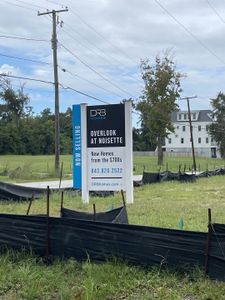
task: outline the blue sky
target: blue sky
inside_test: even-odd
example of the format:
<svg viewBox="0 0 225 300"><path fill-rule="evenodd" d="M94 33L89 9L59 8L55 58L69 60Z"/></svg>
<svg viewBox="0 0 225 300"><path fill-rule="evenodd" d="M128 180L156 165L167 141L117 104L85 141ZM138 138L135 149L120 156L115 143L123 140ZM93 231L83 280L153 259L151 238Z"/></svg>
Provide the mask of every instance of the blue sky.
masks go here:
<svg viewBox="0 0 225 300"><path fill-rule="evenodd" d="M75 0L38 0L1 0L0 35L0 73L7 72L13 75L35 78L48 81L53 81L52 53L50 41L52 28L51 18L46 16L37 16L37 10L42 12L67 6L70 11L59 14L59 20L64 25L57 28L59 42L58 49L59 81L65 87L70 87L110 103L117 103L123 99L131 97L136 99L140 96L143 85L140 74L140 60L147 57L153 62L156 55L161 53L167 49L173 49L177 70L186 74L186 78L182 80L183 97L196 95L199 97L191 102L191 108L196 109L210 109L210 99L216 96L219 91L224 91L225 45L223 38L225 34L225 2L217 0L122 0ZM30 95L31 105L37 114L48 106L54 111L54 93L53 86L41 83L24 80L12 79L12 85L16 88L25 82L25 91ZM60 111L65 111L67 107L83 102L90 104L102 104L100 102L61 88L60 93ZM5 57L5 55L40 61L45 63L31 62ZM22 40L14 37L24 37L44 41ZM185 101L179 101L181 109L186 109ZM134 116L135 122L138 116Z"/></svg>

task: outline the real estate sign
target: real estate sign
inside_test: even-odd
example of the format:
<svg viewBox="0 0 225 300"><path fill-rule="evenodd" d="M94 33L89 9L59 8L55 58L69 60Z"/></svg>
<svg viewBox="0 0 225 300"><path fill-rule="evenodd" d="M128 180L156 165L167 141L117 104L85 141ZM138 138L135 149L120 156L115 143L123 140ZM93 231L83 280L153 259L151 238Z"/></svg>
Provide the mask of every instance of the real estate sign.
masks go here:
<svg viewBox="0 0 225 300"><path fill-rule="evenodd" d="M131 110L131 102L128 101L124 104L120 104L93 106L87 106L83 104L73 106L73 147L74 169L74 188L81 188L82 192L82 197L85 202L88 202L89 191L117 191L121 190L126 191L127 198L127 202L133 202L132 146L132 133Z"/></svg>

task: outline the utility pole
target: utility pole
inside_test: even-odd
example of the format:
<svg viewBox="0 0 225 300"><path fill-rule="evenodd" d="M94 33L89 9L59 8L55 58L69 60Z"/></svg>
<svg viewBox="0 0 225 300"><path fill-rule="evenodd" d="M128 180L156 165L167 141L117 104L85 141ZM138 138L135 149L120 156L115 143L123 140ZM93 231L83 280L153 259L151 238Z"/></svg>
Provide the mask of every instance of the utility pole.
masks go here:
<svg viewBox="0 0 225 300"><path fill-rule="evenodd" d="M51 39L52 44L53 56L54 76L55 96L55 172L57 176L59 174L60 162L60 132L59 111L59 91L58 72L57 51L57 33L56 28L58 23L56 17L57 17L57 13L66 12L68 11L68 8L64 8L66 9L47 11L42 13L38 12L38 16L47 15L52 15L52 41Z"/></svg>
<svg viewBox="0 0 225 300"><path fill-rule="evenodd" d="M188 112L188 116L190 131L190 137L191 141L192 153L193 164L194 172L196 172L196 165L195 154L194 145L193 134L193 130L191 116L189 100L192 99L197 98L197 96L191 96L193 97L188 97L180 98L180 100L186 100L187 102Z"/></svg>

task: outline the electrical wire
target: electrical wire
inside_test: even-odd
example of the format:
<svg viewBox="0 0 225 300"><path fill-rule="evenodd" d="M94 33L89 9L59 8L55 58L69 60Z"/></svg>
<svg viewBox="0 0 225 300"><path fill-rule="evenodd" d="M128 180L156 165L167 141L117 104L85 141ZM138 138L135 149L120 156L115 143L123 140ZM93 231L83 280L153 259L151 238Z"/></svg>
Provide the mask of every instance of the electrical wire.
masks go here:
<svg viewBox="0 0 225 300"><path fill-rule="evenodd" d="M99 51L103 52L104 56L104 57L93 49L93 44L89 43L92 45L92 49L88 47L78 40L68 32L65 29L61 28L61 29L63 32L77 43L79 44L83 47L94 53L98 56L104 59L106 62L111 64L110 60L107 59L107 56L99 47L95 46L94 47ZM77 33L79 32L76 32L79 36L83 38L80 34ZM85 39L86 41L88 40L86 39Z"/></svg>
<svg viewBox="0 0 225 300"><path fill-rule="evenodd" d="M16 4L11 2L7 0L4 0L5 3L10 5L25 9L32 11L37 11L29 7Z"/></svg>
<svg viewBox="0 0 225 300"><path fill-rule="evenodd" d="M93 72L103 79L104 80L111 84L111 85L115 87L124 93L132 97L134 96L132 95L127 91L123 89L119 86L111 81L111 80L104 76L99 72L94 69L93 67L89 66L89 64L85 62L81 59L75 54L61 43L59 43L61 46L63 48L68 52L80 62ZM119 97L123 98L122 96Z"/></svg>
<svg viewBox="0 0 225 300"><path fill-rule="evenodd" d="M52 63L50 63L38 60L29 59L21 57L16 56L8 55L1 53L0 52L0 56L1 56L14 59L25 61L36 63L38 63L48 65L52 65Z"/></svg>
<svg viewBox="0 0 225 300"><path fill-rule="evenodd" d="M92 26L86 22L83 18L79 17L81 16L75 12L71 9L69 10L77 17L88 27L93 31L100 37L109 44L115 49L128 59L128 60L132 62L133 65L134 61L135 63L135 64L139 65L139 62L137 62L125 52L117 46L111 42L107 39L101 34Z"/></svg>
<svg viewBox="0 0 225 300"><path fill-rule="evenodd" d="M0 76L5 77L13 78L16 79L20 79L32 81L48 84L53 85L55 85L54 82L52 82L44 80L37 79L35 78L27 77L12 75L1 73L0 72ZM71 90L77 93L87 97L98 101L107 104L109 104L109 102L107 102L98 98L83 92L75 89L69 86L64 86L63 84L59 83L59 87L60 86L65 90Z"/></svg>
<svg viewBox="0 0 225 300"><path fill-rule="evenodd" d="M49 42L49 40L40 39L28 38L30 37L15 36L16 35L12 36L13 35L0 34L0 38L14 39L21 40L31 41L42 42Z"/></svg>
<svg viewBox="0 0 225 300"><path fill-rule="evenodd" d="M77 93L82 95L93 99L105 104L110 104L110 103L105 101L98 98L85 93L80 91L68 86L64 86L64 85L60 83L59 85L64 89L67 90L71 90Z"/></svg>
<svg viewBox="0 0 225 300"><path fill-rule="evenodd" d="M70 74L71 76L76 77L89 83L95 86L96 87L101 89L111 94L115 94L113 95L120 97L121 99L121 96L113 92L112 91L105 88L85 78L77 74L72 73L72 72L67 69L63 68L58 65L58 66L61 70L62 72L66 72Z"/></svg>
<svg viewBox="0 0 225 300"><path fill-rule="evenodd" d="M0 76L5 77L20 79L32 81L39 82L43 83L48 84L54 85L54 82L47 81L39 79L27 77L12 75L8 74L0 73Z"/></svg>
<svg viewBox="0 0 225 300"><path fill-rule="evenodd" d="M71 13L75 15L76 17L80 19L83 24L84 24L102 39L108 43L108 44L119 52L134 64L135 61L135 64L139 65L139 62L137 62L124 51L114 44L107 39L92 26L88 23L76 12L71 8L70 9ZM66 5L56 3L52 1L48 0L44 0L50 3L55 4L60 6L64 6Z"/></svg>
<svg viewBox="0 0 225 300"><path fill-rule="evenodd" d="M111 55L110 54L106 54L101 48L97 46L93 43L89 42L89 40L84 37L77 31L76 32L81 38L88 42L91 46L91 48L82 43L78 40L72 35L64 29L62 28L61 30L72 39L78 43L83 47L94 53L101 58L103 58L107 63L111 64L113 62L109 60L111 59L112 60L118 65L120 65L116 67L120 69L123 64L122 62ZM140 86L140 78L127 74L125 75L133 80L137 81ZM74 32L74 29L70 26L68 24L64 23L64 24ZM96 48L98 52L97 52L92 48Z"/></svg>
<svg viewBox="0 0 225 300"><path fill-rule="evenodd" d="M181 27L194 39L206 50L212 55L221 63L224 65L225 65L225 61L222 59L207 46L194 34L182 23L166 8L161 4L159 0L154 0L158 5L159 6L160 6L162 10L168 14L177 24Z"/></svg>
<svg viewBox="0 0 225 300"><path fill-rule="evenodd" d="M42 9L46 9L46 7L41 6L26 2L27 1L19 0L12 0L23 4L24 4L28 6L31 6Z"/></svg>
<svg viewBox="0 0 225 300"><path fill-rule="evenodd" d="M206 0L206 2L207 2L209 6L218 17L222 22L223 23L225 23L225 21L217 11L213 5L208 1L210 0Z"/></svg>
<svg viewBox="0 0 225 300"><path fill-rule="evenodd" d="M69 86L64 86L63 84L59 83L59 87L60 86L65 90L70 90L87 97L98 101L105 104L110 104L110 102L105 101L96 97L83 92L73 88ZM13 78L16 79L20 79L32 81L39 82L47 84L54 85L54 82L47 81L34 78L19 76L6 74L0 73L0 76L5 77ZM181 124L185 124L185 126L189 127L190 125L186 123L179 122L180 126ZM215 132L224 132L224 130L218 131L220 130L215 130ZM192 127L196 127L197 129L197 125L192 125ZM138 115L138 112L134 112L132 113L137 113ZM204 129L204 127L203 127L200 129ZM158 117L157 120L159 120ZM206 130L206 127L205 128Z"/></svg>

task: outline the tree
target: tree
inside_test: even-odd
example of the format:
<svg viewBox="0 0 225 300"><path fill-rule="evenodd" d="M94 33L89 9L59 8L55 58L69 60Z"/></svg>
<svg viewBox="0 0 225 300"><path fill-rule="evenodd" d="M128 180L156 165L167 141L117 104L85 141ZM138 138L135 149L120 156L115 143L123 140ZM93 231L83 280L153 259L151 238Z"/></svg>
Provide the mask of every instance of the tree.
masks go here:
<svg viewBox="0 0 225 300"><path fill-rule="evenodd" d="M215 121L215 122L211 124L209 129L211 135L219 146L221 155L222 158L225 159L225 136L224 131L225 133L225 94L221 92L219 92L216 98L211 100L211 103L213 110L212 116Z"/></svg>
<svg viewBox="0 0 225 300"><path fill-rule="evenodd" d="M175 101L179 98L182 91L180 81L184 75L176 71L176 67L171 56L169 51L167 51L162 58L160 56L156 56L154 63L150 64L149 59L141 60L141 66L142 78L144 81L145 87L136 108L140 112L141 126L144 133L145 131L145 136L149 138L151 144L156 144L158 153L158 165L163 165L163 153L162 148L165 138L168 136L169 132L174 132L174 128L171 121L171 113L177 110L178 106Z"/></svg>
<svg viewBox="0 0 225 300"><path fill-rule="evenodd" d="M30 115L32 111L32 109L29 105L28 107L29 99L28 95L24 93L24 84L16 91L12 88L10 80L5 78L1 78L0 83L0 97L4 104L0 104L0 112L1 110L0 116L1 120L9 122L10 121L14 121L17 127L19 126L19 120L23 117Z"/></svg>

